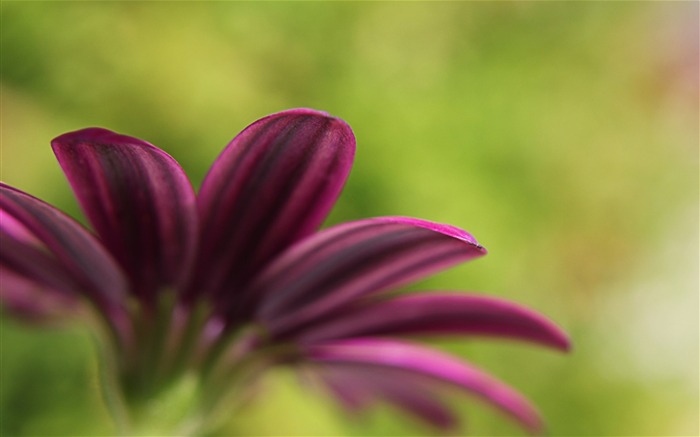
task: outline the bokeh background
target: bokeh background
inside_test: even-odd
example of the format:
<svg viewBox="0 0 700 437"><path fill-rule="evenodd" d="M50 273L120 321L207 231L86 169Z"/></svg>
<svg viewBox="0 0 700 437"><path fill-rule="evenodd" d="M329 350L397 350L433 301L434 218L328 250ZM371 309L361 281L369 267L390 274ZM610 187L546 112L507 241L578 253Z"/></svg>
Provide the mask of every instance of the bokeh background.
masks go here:
<svg viewBox="0 0 700 437"><path fill-rule="evenodd" d="M50 139L66 131L98 125L145 139L176 157L198 187L212 161L235 134L258 117L290 107L314 107L344 118L354 129L359 143L354 170L329 223L384 214L415 216L457 225L471 231L490 251L489 256L426 280L420 287L473 290L505 297L541 310L570 331L575 346L570 356L515 343L487 341L443 341L435 345L459 354L518 388L540 407L552 436L698 436L698 2L447 2L443 3L287 2L1 2L2 180L82 217L49 147ZM2 318L0 376L1 436L95 436L115 433L96 388L94 351L89 332L78 326L48 329L25 326L6 316ZM229 428L230 435L426 435L430 430L387 407L378 407L360 419L347 417L324 397L299 384L292 372L281 370L267 377L264 394L237 416ZM455 396L452 401L466 420L458 435L523 435L519 429L473 399Z"/></svg>

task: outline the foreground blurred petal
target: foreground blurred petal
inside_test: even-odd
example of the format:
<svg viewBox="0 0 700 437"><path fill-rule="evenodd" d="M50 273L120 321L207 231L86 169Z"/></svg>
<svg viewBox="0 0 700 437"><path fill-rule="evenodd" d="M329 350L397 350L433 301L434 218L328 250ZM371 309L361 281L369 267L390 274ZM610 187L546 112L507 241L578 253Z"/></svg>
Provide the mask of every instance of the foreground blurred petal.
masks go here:
<svg viewBox="0 0 700 437"><path fill-rule="evenodd" d="M4 219L0 231L4 242L0 247L0 257L5 268L52 288L58 289L66 293L84 293L99 304L108 302L121 304L127 293L127 286L125 278L112 258L92 235L71 219L53 207L29 195L0 182L0 204L4 217L10 217L12 221ZM37 241L41 243L41 248L36 245Z"/></svg>
<svg viewBox="0 0 700 437"><path fill-rule="evenodd" d="M77 298L86 287L89 296L90 294L89 287L81 281L79 276L72 274L66 266L54 256L41 248L27 244L4 233L0 233L0 244L3 248L0 252L0 267L2 267L2 288L12 288L13 284L17 283L16 279L23 278L38 284L55 293L61 294L67 297L71 296ZM101 296L93 294L93 297L101 298Z"/></svg>
<svg viewBox="0 0 700 437"><path fill-rule="evenodd" d="M169 286L178 287L187 279L195 253L197 234L195 196L187 177L174 159L159 149L141 140L98 128L89 128L60 136L52 141L52 147L84 211L107 248L111 251L127 272L137 293L148 299L161 287Z"/></svg>
<svg viewBox="0 0 700 437"><path fill-rule="evenodd" d="M0 229L2 233L17 240L31 245L38 246L42 245L40 241L23 225L3 209L0 208Z"/></svg>
<svg viewBox="0 0 700 437"><path fill-rule="evenodd" d="M449 355L413 344L391 340L363 338L340 341L307 347L305 351L309 360L328 364L358 364L366 365L368 374L372 373L372 367L391 368L411 372L455 385L480 396L514 418L532 432L540 432L542 425L539 415L532 405L517 392L484 372Z"/></svg>
<svg viewBox="0 0 700 437"><path fill-rule="evenodd" d="M197 290L208 290L213 293L229 290L247 280L254 271L287 246L316 230L327 215L343 187L351 166L355 148L355 141L352 131L345 122L322 112L305 109L295 109L271 115L254 123L233 139L214 164L203 182L197 201L202 221L203 236L199 277L196 284Z"/></svg>
<svg viewBox="0 0 700 437"><path fill-rule="evenodd" d="M344 407L352 412L362 409L372 402L382 399L418 417L428 423L441 429L452 429L457 423L457 419L449 408L433 394L434 387L414 373L410 373L393 368L380 368L358 364L322 364L316 363L313 368L334 395Z"/></svg>
<svg viewBox="0 0 700 437"><path fill-rule="evenodd" d="M471 334L506 337L534 342L564 350L569 349L569 340L566 334L547 318L523 306L498 298L460 293L425 293L405 296L364 304L356 309L337 315L322 323L314 323L312 327L295 336L300 342L316 342L351 337L382 335L439 334Z"/></svg>
<svg viewBox="0 0 700 437"><path fill-rule="evenodd" d="M284 253L265 270L251 288L250 293L264 298L258 315L273 335L280 335L313 318L320 316L364 295L405 284L453 265L487 253L471 235L457 228L416 219L399 217L381 217L342 224L325 230L306 239Z"/></svg>
<svg viewBox="0 0 700 437"><path fill-rule="evenodd" d="M66 294L34 280L20 275L6 267L3 262L0 266L0 302L2 309L12 315L33 323L43 323L63 320L75 310L78 302L78 297L73 294Z"/></svg>

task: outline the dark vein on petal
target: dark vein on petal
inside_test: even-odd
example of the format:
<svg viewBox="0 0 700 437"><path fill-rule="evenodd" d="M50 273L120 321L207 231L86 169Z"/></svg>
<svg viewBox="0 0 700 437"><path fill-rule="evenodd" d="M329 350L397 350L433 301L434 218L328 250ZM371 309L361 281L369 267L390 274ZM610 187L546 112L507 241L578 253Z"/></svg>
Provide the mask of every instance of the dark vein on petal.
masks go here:
<svg viewBox="0 0 700 437"><path fill-rule="evenodd" d="M242 229L242 224L250 224L251 209L246 207L250 204L250 198L257 193L257 188L262 184L271 164L277 161L281 150L287 147L291 143L298 125L289 123L272 138L274 142L272 151L267 151L262 156L262 162L253 163L253 173L240 188L235 200L228 208L239 208L238 213L230 215L230 222L226 225L231 231L226 237L217 239L211 248L211 253L215 255L222 254L223 262L219 262L218 268L211 272L212 276L216 276L210 284L214 287L211 291L217 296L221 296L226 290L222 288L222 284L230 284L232 288L239 284L233 284L232 279L243 274L243 269L236 263L249 254L245 253L245 249L240 240L246 236ZM282 133L286 134L282 141L276 141ZM269 126L264 131L269 134L271 130Z"/></svg>
<svg viewBox="0 0 700 437"><path fill-rule="evenodd" d="M299 311L305 311L303 319L296 319L294 312L280 319L269 322L271 326L270 330L276 335L282 337L288 337L312 324L326 319L316 319L320 313L326 312L330 317L332 311L343 304L372 292L378 292L402 282L401 278L413 277L412 272L429 268L431 265L440 264L454 258L464 259L464 248L459 248L448 251L438 256L433 256L428 259L419 260L391 274L352 293L345 293L342 297L338 295L328 296L304 308L303 304L299 306ZM335 298L331 305L331 297ZM307 304L312 299L307 299Z"/></svg>
<svg viewBox="0 0 700 437"><path fill-rule="evenodd" d="M307 269L302 276L295 278L293 283L284 284L284 290L273 290L276 294L268 296L269 299L262 312L267 313L280 306L289 305L291 300L297 302L312 299L307 294L316 289L318 294L328 290L331 286L354 276L360 276L358 272L370 268L376 262L394 258L400 258L402 252L408 249L414 249L433 240L434 236L421 233L416 233L414 229L399 229L353 245L326 258L318 265L312 269ZM336 276L332 274L338 272L339 267L343 267L342 276Z"/></svg>
<svg viewBox="0 0 700 437"><path fill-rule="evenodd" d="M292 191L296 190L300 181L315 160L313 158L317 156L316 152L322 145L317 139L324 134L327 126L331 123L331 119L323 119L323 124L321 124L307 142L314 146L304 148L304 156L299 165L295 167L292 173L286 181L281 190L276 190L276 197L272 208L269 207L262 220L257 222L257 228L249 235L255 235L257 238L248 237L256 241L262 241L266 231L272 229L272 225L281 218L290 221L288 216L283 217L279 212L286 207L290 200ZM250 254L249 260L254 263L259 252L259 250ZM281 161L282 157L278 156L276 161Z"/></svg>
<svg viewBox="0 0 700 437"><path fill-rule="evenodd" d="M314 117L306 116L294 124L290 124L283 140L276 142L274 149L267 154L261 165L257 167L250 183L244 189L238 203L247 214L238 214L239 219L235 225L241 226L241 222L246 224L246 232L239 231L234 246L238 248L238 260L240 264L225 277L223 283L227 283L237 276L244 276L244 272L249 271L255 254L247 249L251 248L250 241L261 241L265 232L268 228L274 210L275 214L279 209L279 200L281 191L287 194L293 189L296 181L293 174L290 180L285 180L282 190L278 189L274 191L277 195L274 202L265 202L262 220L251 220L259 213L257 207L245 208L250 204L253 196L259 194L266 184L271 184L268 180L269 175L280 173L277 169L280 163L287 163L283 152L297 144L297 133L301 128L304 121ZM252 224L253 229L249 229ZM242 257L244 252L246 256Z"/></svg>
<svg viewBox="0 0 700 437"><path fill-rule="evenodd" d="M330 238L322 240L317 243L305 248L305 250L297 256L282 269L277 272L272 276L265 278L265 283L278 283L282 277L289 276L291 272L298 269L300 265L309 261L309 257L313 257L326 247L332 245L340 243L343 240L352 239L356 234L366 232L378 227L389 227L393 224L382 222L372 222L348 229L342 231ZM365 238L377 238L376 234Z"/></svg>
<svg viewBox="0 0 700 437"><path fill-rule="evenodd" d="M236 138L233 139L229 147L235 147L242 150L240 154L236 157L231 168L227 168L225 173L233 177L226 178L223 186L217 189L219 195L209 195L211 203L207 211L202 211L200 215L207 219L202 224L205 231L209 229L218 229L220 228L211 226L212 218L226 216L221 209L220 205L225 200L231 200L224 194L230 192L230 185L240 183L238 176L239 168L245 160L245 159L255 148L254 146L259 142L260 138L270 133L279 124L285 120L285 117L279 117L269 121L269 125L264 129L258 126L251 125L249 128L255 127L259 129L253 136L241 144L233 144ZM217 160L212 168L212 172L217 164L223 164ZM240 136L249 129L247 128L238 135ZM223 154L229 153L228 147ZM232 149L230 153L236 153ZM211 235L211 231L207 234ZM226 213L230 212L227 209Z"/></svg>

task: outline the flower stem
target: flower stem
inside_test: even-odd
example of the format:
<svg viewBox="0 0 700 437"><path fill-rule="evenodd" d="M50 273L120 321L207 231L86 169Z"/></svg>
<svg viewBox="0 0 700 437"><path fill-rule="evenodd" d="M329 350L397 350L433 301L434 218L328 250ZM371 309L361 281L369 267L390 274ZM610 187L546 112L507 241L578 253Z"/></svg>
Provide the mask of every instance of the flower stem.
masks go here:
<svg viewBox="0 0 700 437"><path fill-rule="evenodd" d="M185 324L175 350L174 355L164 370L165 380L169 382L181 375L187 368L193 359L192 355L197 344L197 340L201 340L206 323L210 314L211 310L208 304L204 302L200 302L187 310Z"/></svg>
<svg viewBox="0 0 700 437"><path fill-rule="evenodd" d="M118 373L115 365L116 361L114 355L114 351L110 349L109 345L100 344L99 338L96 342L98 350L97 357L97 368L100 390L106 406L116 426L118 435L122 436L126 436L130 435L130 430L129 415L119 380Z"/></svg>

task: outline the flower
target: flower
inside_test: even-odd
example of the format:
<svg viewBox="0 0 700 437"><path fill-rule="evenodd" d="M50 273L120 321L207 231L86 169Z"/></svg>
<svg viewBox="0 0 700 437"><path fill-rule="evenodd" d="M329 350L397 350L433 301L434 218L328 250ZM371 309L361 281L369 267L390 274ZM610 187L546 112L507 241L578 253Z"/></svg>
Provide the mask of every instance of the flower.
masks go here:
<svg viewBox="0 0 700 437"><path fill-rule="evenodd" d="M51 143L54 151L95 234L51 206L7 184L0 185L1 302L10 313L43 322L70 315L98 321L103 330L105 371L114 385L104 393L118 420L138 421L140 408L188 375L197 375L199 426L209 426L232 397L240 397L269 365L290 364L325 385L331 394L352 411L379 399L387 401L436 426L446 428L456 423L452 411L438 399L443 386L456 386L495 405L532 432L541 429L541 421L536 411L519 393L462 360L403 338L418 335L496 336L524 340L564 350L570 346L566 335L547 319L519 305L487 296L457 292L386 293L440 270L487 253L471 234L455 227L407 217L381 217L348 222L317 231L342 190L354 157L355 139L346 122L315 110L297 109L276 113L253 123L231 141L209 171L197 196L179 164L163 151L144 141L95 127L61 135Z"/></svg>

